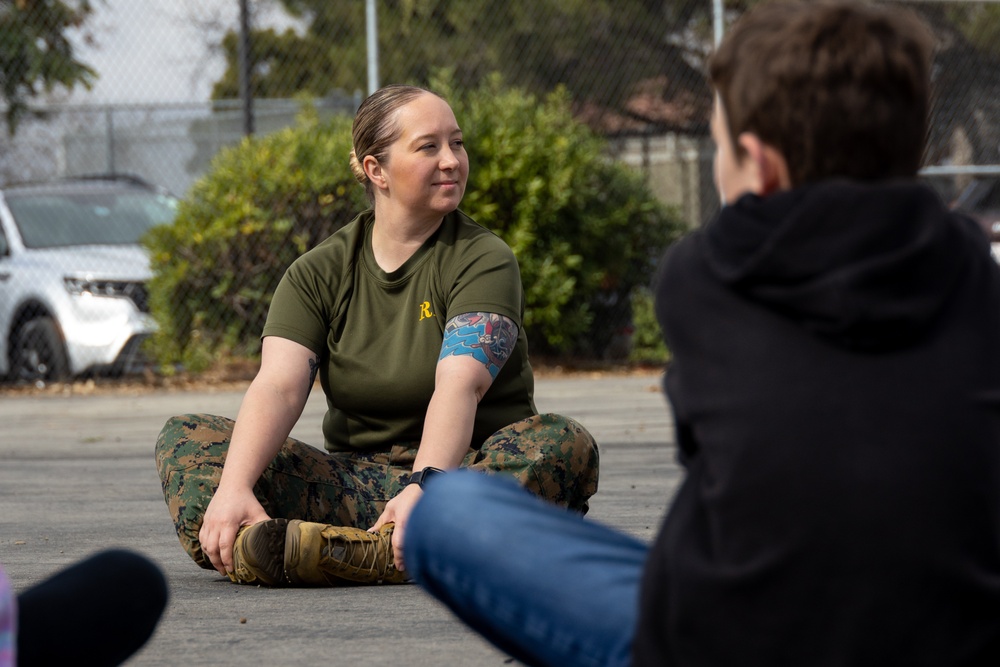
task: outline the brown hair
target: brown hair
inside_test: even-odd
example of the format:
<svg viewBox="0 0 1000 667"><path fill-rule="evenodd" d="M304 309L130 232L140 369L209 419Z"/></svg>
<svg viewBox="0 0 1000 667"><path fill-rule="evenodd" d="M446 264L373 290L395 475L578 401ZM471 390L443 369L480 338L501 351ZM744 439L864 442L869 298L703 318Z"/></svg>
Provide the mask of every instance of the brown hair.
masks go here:
<svg viewBox="0 0 1000 667"><path fill-rule="evenodd" d="M838 177L867 181L912 177L919 171L926 138L930 91L930 70L934 39L923 21L908 11L847 0L765 3L747 13L729 32L709 62L709 76L725 110L729 132L740 160L744 156L736 138L748 131L775 148L786 158L793 186Z"/></svg>
<svg viewBox="0 0 1000 667"><path fill-rule="evenodd" d="M388 148L400 135L402 130L395 122L394 112L422 94L437 94L425 89L413 86L394 84L378 89L364 100L359 107L352 125L352 150L350 156L350 167L357 180L364 185L369 202L374 204L374 186L368 178L362 165L364 158L370 155L382 163L386 161Z"/></svg>

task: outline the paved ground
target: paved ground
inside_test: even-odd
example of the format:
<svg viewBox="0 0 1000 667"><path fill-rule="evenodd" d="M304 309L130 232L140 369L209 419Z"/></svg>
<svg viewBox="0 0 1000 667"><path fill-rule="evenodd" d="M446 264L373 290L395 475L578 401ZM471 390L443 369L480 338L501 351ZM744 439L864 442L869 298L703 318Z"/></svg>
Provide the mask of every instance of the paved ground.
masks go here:
<svg viewBox="0 0 1000 667"><path fill-rule="evenodd" d="M396 665L421 666L502 665L510 660L474 635L416 586L297 590L234 586L222 577L195 567L179 546L164 505L153 463L152 447L163 421L173 414L196 411L235 416L242 394L237 392L166 392L139 395L0 397L0 558L18 591L96 550L119 545L147 554L161 565L170 581L171 603L155 635L129 665ZM559 412L579 419L596 437L602 448L601 482L590 516L650 540L681 475L674 461L671 425L658 376L642 376L558 377L538 379L536 395L539 411ZM324 405L316 391L292 435L316 443Z"/></svg>

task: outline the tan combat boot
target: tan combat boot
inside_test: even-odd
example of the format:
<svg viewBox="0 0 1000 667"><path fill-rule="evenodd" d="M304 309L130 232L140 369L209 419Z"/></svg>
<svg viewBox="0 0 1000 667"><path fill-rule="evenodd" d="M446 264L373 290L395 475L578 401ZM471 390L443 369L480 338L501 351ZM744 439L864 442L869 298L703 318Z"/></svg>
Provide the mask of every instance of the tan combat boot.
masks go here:
<svg viewBox="0 0 1000 667"><path fill-rule="evenodd" d="M286 580L292 585L309 586L336 586L351 582L372 584L381 583L402 583L408 580L407 575L394 567L391 540L394 524L384 524L378 532L372 533L358 528L333 526L319 523L291 520L287 527L284 554L284 572Z"/></svg>
<svg viewBox="0 0 1000 667"><path fill-rule="evenodd" d="M409 579L394 567L391 539L394 524L386 524L376 534L357 528L335 526L298 520L272 519L241 529L237 536L233 549L234 571L227 574L233 582L271 586L331 586L355 584L402 583Z"/></svg>
<svg viewBox="0 0 1000 667"><path fill-rule="evenodd" d="M233 557L234 571L227 574L234 583L254 584L270 586L281 586L287 583L284 576L284 558L286 530L288 521L284 519L275 519L257 523L252 526L241 528L237 535L233 548Z"/></svg>

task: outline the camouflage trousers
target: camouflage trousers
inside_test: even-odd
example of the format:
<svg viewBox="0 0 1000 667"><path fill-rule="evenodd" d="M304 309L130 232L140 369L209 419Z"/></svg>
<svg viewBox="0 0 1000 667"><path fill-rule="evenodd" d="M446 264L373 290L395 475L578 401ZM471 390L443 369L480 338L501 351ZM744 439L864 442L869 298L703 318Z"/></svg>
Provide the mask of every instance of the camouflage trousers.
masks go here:
<svg viewBox="0 0 1000 667"><path fill-rule="evenodd" d="M254 493L269 516L364 528L372 527L389 500L401 491L412 467L417 451L416 443L397 444L386 451L331 453L289 437L256 483ZM572 419L554 414L536 415L498 430L478 449L470 449L460 465L487 473L509 474L536 495L585 514L589 498L597 491L599 462L597 443L584 427ZM154 452L165 499L182 546L197 564L209 570L213 567L198 543L204 513L218 486L234 426L232 419L204 414L191 414L171 417L161 431Z"/></svg>

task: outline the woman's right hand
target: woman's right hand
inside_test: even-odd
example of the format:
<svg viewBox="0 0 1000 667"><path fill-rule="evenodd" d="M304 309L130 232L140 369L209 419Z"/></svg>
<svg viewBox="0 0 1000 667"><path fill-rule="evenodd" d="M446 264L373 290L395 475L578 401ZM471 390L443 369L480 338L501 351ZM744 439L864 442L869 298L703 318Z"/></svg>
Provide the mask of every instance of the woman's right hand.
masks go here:
<svg viewBox="0 0 1000 667"><path fill-rule="evenodd" d="M241 527L251 525L270 518L255 496L251 488L239 489L231 491L221 485L210 502L204 516L199 536L199 541L202 549L216 569L223 575L233 571L233 547L237 533Z"/></svg>
<svg viewBox="0 0 1000 667"><path fill-rule="evenodd" d="M216 569L223 575L233 571L233 545L239 529L270 518L253 493L253 487L266 467L274 458L302 412L314 380L320 358L307 348L293 341L273 336L265 336L262 345L261 368L245 394L235 424L219 486L205 512L199 538L202 549Z"/></svg>

